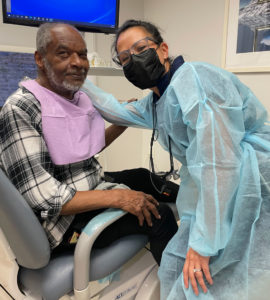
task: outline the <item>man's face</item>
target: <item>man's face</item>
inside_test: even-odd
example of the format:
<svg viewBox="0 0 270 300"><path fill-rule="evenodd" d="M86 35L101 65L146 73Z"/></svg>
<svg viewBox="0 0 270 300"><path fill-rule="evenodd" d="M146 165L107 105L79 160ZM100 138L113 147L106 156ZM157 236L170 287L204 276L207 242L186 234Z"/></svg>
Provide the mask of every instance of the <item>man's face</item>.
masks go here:
<svg viewBox="0 0 270 300"><path fill-rule="evenodd" d="M67 26L60 26L54 28L51 30L52 40L49 44L45 55L42 59L44 76L45 76L45 87L67 98L72 99L74 94L82 85L87 75L89 64L87 57L87 49L84 41L78 32L71 27Z"/></svg>

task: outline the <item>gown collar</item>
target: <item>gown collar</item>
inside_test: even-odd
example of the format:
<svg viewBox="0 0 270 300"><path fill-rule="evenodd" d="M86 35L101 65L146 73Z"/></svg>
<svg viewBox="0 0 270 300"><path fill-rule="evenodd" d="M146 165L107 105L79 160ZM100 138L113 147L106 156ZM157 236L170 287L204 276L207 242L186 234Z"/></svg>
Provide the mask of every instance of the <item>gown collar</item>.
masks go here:
<svg viewBox="0 0 270 300"><path fill-rule="evenodd" d="M154 102L158 101L165 91L170 83L171 79L175 72L184 62L184 60L182 56L179 56L175 58L171 66L169 71L163 76L159 79L157 86L159 90L160 93L160 97L154 93L153 94L153 100Z"/></svg>

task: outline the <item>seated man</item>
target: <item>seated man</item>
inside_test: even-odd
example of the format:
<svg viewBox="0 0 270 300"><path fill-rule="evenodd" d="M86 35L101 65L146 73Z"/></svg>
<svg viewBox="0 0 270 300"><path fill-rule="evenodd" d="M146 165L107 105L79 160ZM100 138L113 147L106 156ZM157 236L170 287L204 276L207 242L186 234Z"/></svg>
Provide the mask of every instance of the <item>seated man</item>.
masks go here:
<svg viewBox="0 0 270 300"><path fill-rule="evenodd" d="M89 66L86 45L81 35L76 29L69 25L60 24L43 24L39 29L37 35L37 50L34 55L39 74L35 80L26 80L20 83L20 88L8 98L0 113L0 138L1 156L0 161L1 167L31 207L42 224L47 235L53 251L63 251L63 249L72 249L81 230L91 218L105 208L120 208L130 213L110 226L95 242L95 247L104 247L121 236L137 233L143 233L149 236L151 252L159 265L162 252L168 242L177 230L177 224L171 211L166 205L160 204L150 195L139 191L130 190L127 186L115 183L105 182L101 176L101 166L93 156L107 146L124 131L124 127L113 125L108 128L105 134L104 122L98 112L94 109L88 96L79 90L87 75Z"/></svg>

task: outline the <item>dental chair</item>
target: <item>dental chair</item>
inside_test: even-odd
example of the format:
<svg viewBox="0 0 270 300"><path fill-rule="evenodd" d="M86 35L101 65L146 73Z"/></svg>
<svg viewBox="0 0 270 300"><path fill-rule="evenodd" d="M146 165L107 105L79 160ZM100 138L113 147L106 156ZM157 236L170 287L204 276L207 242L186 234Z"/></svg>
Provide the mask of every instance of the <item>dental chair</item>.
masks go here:
<svg viewBox="0 0 270 300"><path fill-rule="evenodd" d="M149 241L146 235L131 235L117 240L108 247L101 249L92 249L94 241L105 228L126 214L123 210L109 209L98 215L90 221L81 234L76 246L75 253L64 253L56 255L51 255L47 237L40 223L30 207L0 168L0 300L56 300L60 298L64 300L72 299L81 300L97 299L104 300L159 300L159 282L157 276L158 267L149 251L142 250ZM92 299L91 282L95 282L108 276L109 283ZM177 217L177 213L175 204L170 205Z"/></svg>
<svg viewBox="0 0 270 300"><path fill-rule="evenodd" d="M99 280L111 274L116 274L119 269L124 268L123 272L120 272L100 294L96 299L109 300L118 299L159 300L159 282L156 274L158 267L148 250L142 250L149 240L145 235L131 235L117 240L107 248L101 249L92 249L93 243L104 228L123 216L125 212L115 209L108 209L91 220L82 232L76 246L75 253L66 253L51 256L49 244L45 233L37 218L25 200L11 183L2 170L0 170L0 300L11 299L19 300L26 299L49 300L66 299L91 300L90 282ZM133 263L131 259L135 254L138 259ZM124 264L128 266L125 270Z"/></svg>

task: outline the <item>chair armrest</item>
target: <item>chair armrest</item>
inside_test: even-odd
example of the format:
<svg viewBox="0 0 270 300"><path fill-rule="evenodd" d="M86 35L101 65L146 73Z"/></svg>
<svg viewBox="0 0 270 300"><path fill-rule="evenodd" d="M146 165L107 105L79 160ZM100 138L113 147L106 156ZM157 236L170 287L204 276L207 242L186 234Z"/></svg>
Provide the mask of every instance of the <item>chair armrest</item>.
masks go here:
<svg viewBox="0 0 270 300"><path fill-rule="evenodd" d="M74 285L75 299L90 299L86 297L88 297L90 293L87 289L89 284L90 258L92 247L96 239L103 230L111 224L123 216L127 213L119 209L108 209L103 212L92 219L90 221L84 229L80 236L75 249L74 258Z"/></svg>

